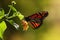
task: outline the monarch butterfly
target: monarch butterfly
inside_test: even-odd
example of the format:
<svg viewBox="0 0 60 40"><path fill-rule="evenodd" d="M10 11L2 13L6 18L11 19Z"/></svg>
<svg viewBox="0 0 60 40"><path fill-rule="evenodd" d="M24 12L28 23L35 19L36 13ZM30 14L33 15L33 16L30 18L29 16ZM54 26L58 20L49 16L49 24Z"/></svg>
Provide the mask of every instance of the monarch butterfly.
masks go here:
<svg viewBox="0 0 60 40"><path fill-rule="evenodd" d="M48 12L46 11L41 11L43 12L39 12L27 17L25 17L25 20L31 23L29 24L32 24L32 28L34 28L35 29L40 27L43 23L43 20L46 19L44 18L48 16Z"/></svg>

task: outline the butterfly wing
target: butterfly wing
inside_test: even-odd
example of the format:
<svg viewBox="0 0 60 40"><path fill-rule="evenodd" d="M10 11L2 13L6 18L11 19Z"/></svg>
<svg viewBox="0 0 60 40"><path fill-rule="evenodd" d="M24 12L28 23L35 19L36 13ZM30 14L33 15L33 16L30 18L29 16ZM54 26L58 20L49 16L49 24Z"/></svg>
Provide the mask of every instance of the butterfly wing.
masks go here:
<svg viewBox="0 0 60 40"><path fill-rule="evenodd" d="M37 28L41 26L42 22L41 18L42 20L42 16L41 15L36 13L37 14L34 14L30 16L25 18L25 19L31 23L33 25L32 28Z"/></svg>
<svg viewBox="0 0 60 40"><path fill-rule="evenodd" d="M32 15L25 18L26 21L28 21L33 25L32 28L37 28L41 26L43 22L44 18L48 16L48 12L46 11L41 11L43 12L36 13Z"/></svg>
<svg viewBox="0 0 60 40"><path fill-rule="evenodd" d="M36 22L39 20L35 21L31 21L29 22L33 25L32 28L35 28L33 29L38 28L42 25L42 21Z"/></svg>

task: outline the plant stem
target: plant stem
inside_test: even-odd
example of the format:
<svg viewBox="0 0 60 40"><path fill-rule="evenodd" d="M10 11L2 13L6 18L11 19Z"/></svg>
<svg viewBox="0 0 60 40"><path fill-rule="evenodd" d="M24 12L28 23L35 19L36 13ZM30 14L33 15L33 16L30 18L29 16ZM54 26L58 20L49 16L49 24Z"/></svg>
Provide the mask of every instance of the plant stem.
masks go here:
<svg viewBox="0 0 60 40"><path fill-rule="evenodd" d="M11 9L10 7L8 14L7 12L8 15L8 17L11 11Z"/></svg>
<svg viewBox="0 0 60 40"><path fill-rule="evenodd" d="M8 14L7 12L8 15L8 17L11 11L11 9L10 7ZM11 4L12 6L14 5L12 4Z"/></svg>

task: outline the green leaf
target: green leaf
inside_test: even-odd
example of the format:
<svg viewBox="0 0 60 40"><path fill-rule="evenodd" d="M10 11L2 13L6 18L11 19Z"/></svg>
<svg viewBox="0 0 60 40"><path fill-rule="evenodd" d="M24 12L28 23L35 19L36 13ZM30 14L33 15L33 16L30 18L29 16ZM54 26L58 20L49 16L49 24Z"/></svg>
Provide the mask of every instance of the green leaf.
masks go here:
<svg viewBox="0 0 60 40"><path fill-rule="evenodd" d="M2 35L3 37L3 34L7 27L4 21L3 20L0 24L0 38L3 38Z"/></svg>
<svg viewBox="0 0 60 40"><path fill-rule="evenodd" d="M19 12L17 12L17 15L20 20L24 19L24 15L23 15Z"/></svg>
<svg viewBox="0 0 60 40"><path fill-rule="evenodd" d="M9 22L12 26L14 23L14 21L13 20L9 20Z"/></svg>
<svg viewBox="0 0 60 40"><path fill-rule="evenodd" d="M0 10L0 18L1 20L4 16L4 10L2 10L4 9Z"/></svg>
<svg viewBox="0 0 60 40"><path fill-rule="evenodd" d="M8 5L8 8L9 6L11 10L16 11L17 11L12 5Z"/></svg>

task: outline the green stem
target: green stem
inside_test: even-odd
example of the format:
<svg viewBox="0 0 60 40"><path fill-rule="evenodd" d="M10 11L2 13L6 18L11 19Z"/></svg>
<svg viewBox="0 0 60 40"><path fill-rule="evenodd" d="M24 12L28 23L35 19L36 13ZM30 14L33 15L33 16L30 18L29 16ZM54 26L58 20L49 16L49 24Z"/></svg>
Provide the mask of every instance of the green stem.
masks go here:
<svg viewBox="0 0 60 40"><path fill-rule="evenodd" d="M8 15L8 17L11 11L11 9L10 7L8 14L7 12Z"/></svg>
<svg viewBox="0 0 60 40"><path fill-rule="evenodd" d="M8 15L8 17L11 11L11 9L10 7L8 14L7 12ZM12 6L14 5L12 4L11 4Z"/></svg>
<svg viewBox="0 0 60 40"><path fill-rule="evenodd" d="M6 19L10 19L16 16L11 16Z"/></svg>

